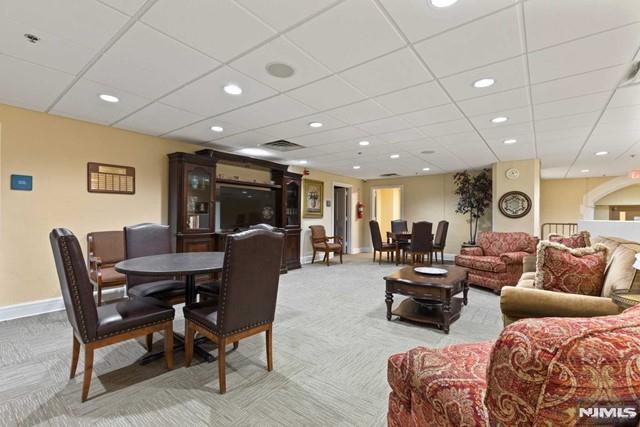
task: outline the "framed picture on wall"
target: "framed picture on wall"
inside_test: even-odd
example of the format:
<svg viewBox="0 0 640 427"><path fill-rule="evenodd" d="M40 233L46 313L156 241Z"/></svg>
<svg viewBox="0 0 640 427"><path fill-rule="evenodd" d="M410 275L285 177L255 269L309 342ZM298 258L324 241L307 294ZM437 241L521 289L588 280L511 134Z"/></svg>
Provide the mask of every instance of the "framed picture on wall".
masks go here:
<svg viewBox="0 0 640 427"><path fill-rule="evenodd" d="M320 181L305 179L303 181L303 218L323 218L324 198L323 191L324 187L324 183Z"/></svg>

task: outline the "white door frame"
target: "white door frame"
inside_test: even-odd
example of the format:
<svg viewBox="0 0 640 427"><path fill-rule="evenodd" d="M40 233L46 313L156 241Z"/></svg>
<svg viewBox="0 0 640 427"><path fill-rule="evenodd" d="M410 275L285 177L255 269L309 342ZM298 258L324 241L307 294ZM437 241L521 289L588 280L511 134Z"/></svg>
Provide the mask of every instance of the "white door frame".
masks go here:
<svg viewBox="0 0 640 427"><path fill-rule="evenodd" d="M347 234L349 246L349 253L355 253L354 250L353 228L352 226L353 218L352 199L353 185L334 181L333 180L331 188L332 207L331 220L331 234L335 229L335 200L333 200L335 194L334 187L342 187L348 189L347 194L347 206L349 207L348 211L347 224Z"/></svg>
<svg viewBox="0 0 640 427"><path fill-rule="evenodd" d="M405 203L404 198L404 185L400 184L392 185L388 185L372 186L370 189L370 199L371 203L370 212L370 218L377 220L376 213L376 207L374 201L374 191L381 189L399 189L400 193L400 219L405 219L404 211L404 207Z"/></svg>

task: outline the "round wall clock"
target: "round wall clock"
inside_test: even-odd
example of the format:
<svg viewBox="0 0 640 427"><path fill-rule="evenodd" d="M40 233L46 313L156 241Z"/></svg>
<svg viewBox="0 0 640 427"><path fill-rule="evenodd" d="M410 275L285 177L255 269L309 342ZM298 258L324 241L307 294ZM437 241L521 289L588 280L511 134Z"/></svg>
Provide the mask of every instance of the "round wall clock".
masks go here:
<svg viewBox="0 0 640 427"><path fill-rule="evenodd" d="M512 191L504 194L499 200L498 206L501 213L509 218L521 218L528 214L531 209L531 200L529 196L522 192L518 191Z"/></svg>
<svg viewBox="0 0 640 427"><path fill-rule="evenodd" d="M520 171L516 168L510 168L505 173L507 178L511 180L514 180L520 177Z"/></svg>

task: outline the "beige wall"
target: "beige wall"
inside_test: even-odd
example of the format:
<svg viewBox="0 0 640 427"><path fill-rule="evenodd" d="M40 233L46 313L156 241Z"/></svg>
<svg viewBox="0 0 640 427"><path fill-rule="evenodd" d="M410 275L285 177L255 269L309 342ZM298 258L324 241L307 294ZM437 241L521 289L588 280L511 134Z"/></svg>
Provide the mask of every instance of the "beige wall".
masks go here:
<svg viewBox="0 0 640 427"><path fill-rule="evenodd" d="M447 243L445 253L458 253L462 243L469 240L469 225L467 221L468 217L455 213L457 197L454 193L455 189L453 181L453 174L438 174L425 176L376 180L370 180L364 185L366 222L370 220L372 210L371 205L371 188L395 185L402 185L403 218L407 220L410 228L412 222L428 220L434 224L434 233L437 223L441 220L446 220L450 222ZM490 212L481 220L479 231L491 229L491 214ZM371 241L369 229L367 224L365 239L366 246L371 247Z"/></svg>
<svg viewBox="0 0 640 427"><path fill-rule="evenodd" d="M640 205L640 184L636 184L619 190L609 194L596 202L596 206L624 205Z"/></svg>
<svg viewBox="0 0 640 427"><path fill-rule="evenodd" d="M400 206L401 200L400 189L396 188L382 188L376 190L378 202L376 208L376 217L380 225L381 233L382 236L386 236L386 233L391 231L391 220L401 219Z"/></svg>
<svg viewBox="0 0 640 427"><path fill-rule="evenodd" d="M194 146L107 127L12 107L0 105L1 138L0 157L2 184L0 195L0 306L51 298L59 296L59 289L48 238L49 233L53 227L67 227L77 235L84 249L86 234L90 231L120 229L127 224L167 221L168 169L167 154L176 151L194 152ZM112 195L87 192L86 175L87 162L91 161L133 166L136 170L136 195ZM10 191L8 181L11 174L33 175L33 192Z"/></svg>
<svg viewBox="0 0 640 427"><path fill-rule="evenodd" d="M548 223L575 223L582 218L581 208L583 201L583 197L590 191L599 185L612 179L611 177L600 177L598 178L564 179L550 179L541 181L541 224ZM539 229L536 234L539 234Z"/></svg>
<svg viewBox="0 0 640 427"><path fill-rule="evenodd" d="M493 231L525 231L530 233L537 234L540 226L540 161L536 159L528 160L500 162L493 165ZM520 191L528 195L531 199L532 203L532 207L529 213L521 218L509 218L505 216L499 211L498 204L500 197L510 191ZM517 179L508 179L506 176L506 171L514 167L519 170L520 174Z"/></svg>

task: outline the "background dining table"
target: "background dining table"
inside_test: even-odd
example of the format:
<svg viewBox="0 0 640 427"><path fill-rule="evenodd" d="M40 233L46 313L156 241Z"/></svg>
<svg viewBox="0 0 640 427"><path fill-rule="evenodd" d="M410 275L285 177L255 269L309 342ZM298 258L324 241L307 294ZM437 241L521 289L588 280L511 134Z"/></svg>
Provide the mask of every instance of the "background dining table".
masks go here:
<svg viewBox="0 0 640 427"><path fill-rule="evenodd" d="M172 253L127 259L116 264L114 269L121 273L142 276L155 276L178 275L186 276L185 304L190 305L196 302L197 297L196 290L196 275L213 273L222 271L224 260L224 252L187 252L183 253ZM210 363L216 358L200 346L204 340L202 336L195 343L194 351ZM184 350L184 336L174 332L175 343L174 350ZM164 351L144 356L141 361L143 364L164 356Z"/></svg>

